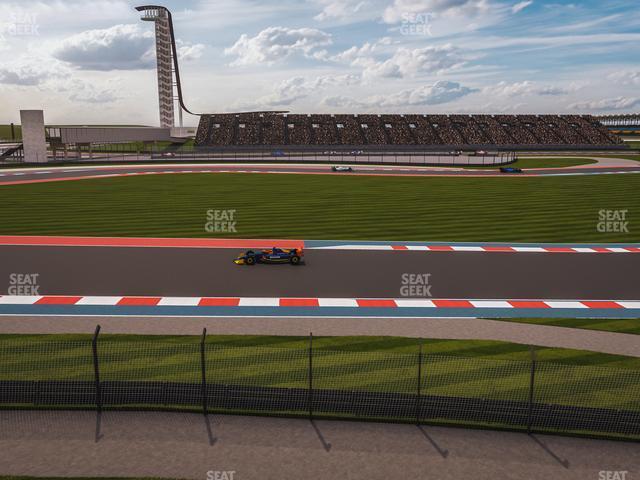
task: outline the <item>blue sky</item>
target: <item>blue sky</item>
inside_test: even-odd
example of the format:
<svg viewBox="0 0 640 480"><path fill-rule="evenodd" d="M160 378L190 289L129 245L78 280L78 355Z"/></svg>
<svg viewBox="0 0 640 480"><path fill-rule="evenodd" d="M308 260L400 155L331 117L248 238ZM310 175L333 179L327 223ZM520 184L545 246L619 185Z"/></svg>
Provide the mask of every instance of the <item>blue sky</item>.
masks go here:
<svg viewBox="0 0 640 480"><path fill-rule="evenodd" d="M179 44L183 83L188 106L199 112L278 109L299 113L385 113L607 113L640 111L640 11L637 0L594 1L507 0L317 0L313 1L191 0L161 3L172 10ZM158 123L152 25L139 20L134 7L141 2L96 0L0 1L4 15L0 25L0 122L17 121L20 108L43 108L48 123L130 123L153 124ZM187 123L194 124L198 118L188 118Z"/></svg>

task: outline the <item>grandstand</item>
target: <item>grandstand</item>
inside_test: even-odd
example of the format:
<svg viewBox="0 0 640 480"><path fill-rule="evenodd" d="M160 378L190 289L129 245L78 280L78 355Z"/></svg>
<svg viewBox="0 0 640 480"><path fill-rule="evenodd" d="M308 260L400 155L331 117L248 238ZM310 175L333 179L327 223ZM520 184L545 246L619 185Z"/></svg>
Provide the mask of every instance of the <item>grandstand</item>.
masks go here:
<svg viewBox="0 0 640 480"><path fill-rule="evenodd" d="M624 148L622 140L613 134L594 117L587 115L418 115L364 114L360 115L340 114L291 114L276 112L255 112L249 113L207 114L201 116L195 142L198 147L240 148L291 147L306 149L324 149L337 146L343 148L364 148L368 150L463 149L486 148L506 150L531 149L559 149L563 150Z"/></svg>

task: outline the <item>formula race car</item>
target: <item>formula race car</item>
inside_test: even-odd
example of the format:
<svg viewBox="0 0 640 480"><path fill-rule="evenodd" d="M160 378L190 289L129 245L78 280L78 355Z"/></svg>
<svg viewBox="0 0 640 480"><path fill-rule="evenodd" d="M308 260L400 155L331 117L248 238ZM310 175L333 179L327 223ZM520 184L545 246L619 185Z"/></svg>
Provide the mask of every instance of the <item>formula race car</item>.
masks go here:
<svg viewBox="0 0 640 480"><path fill-rule="evenodd" d="M522 169L515 167L501 167L500 170L501 173L523 173Z"/></svg>
<svg viewBox="0 0 640 480"><path fill-rule="evenodd" d="M353 168L349 166L333 166L332 169L333 172L353 172Z"/></svg>
<svg viewBox="0 0 640 480"><path fill-rule="evenodd" d="M282 249L275 247L271 249L266 249L259 251L250 250L239 255L234 261L235 264L242 265L253 265L257 263L289 263L293 265L297 265L304 262L304 254L303 250L298 248L288 249Z"/></svg>

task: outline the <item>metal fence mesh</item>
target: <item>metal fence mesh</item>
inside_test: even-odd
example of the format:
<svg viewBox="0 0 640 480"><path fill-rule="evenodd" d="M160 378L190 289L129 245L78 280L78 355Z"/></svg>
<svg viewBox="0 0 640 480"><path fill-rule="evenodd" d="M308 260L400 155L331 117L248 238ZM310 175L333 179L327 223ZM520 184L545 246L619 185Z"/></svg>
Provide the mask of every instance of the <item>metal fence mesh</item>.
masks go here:
<svg viewBox="0 0 640 480"><path fill-rule="evenodd" d="M506 427L524 430L590 434L640 439L640 371L610 367L513 360L414 353L313 349L311 343L306 347L241 346L230 343L215 344L186 340L176 341L97 340L44 341L19 339L0 339L0 406L5 407L187 408L215 412L334 417Z"/></svg>

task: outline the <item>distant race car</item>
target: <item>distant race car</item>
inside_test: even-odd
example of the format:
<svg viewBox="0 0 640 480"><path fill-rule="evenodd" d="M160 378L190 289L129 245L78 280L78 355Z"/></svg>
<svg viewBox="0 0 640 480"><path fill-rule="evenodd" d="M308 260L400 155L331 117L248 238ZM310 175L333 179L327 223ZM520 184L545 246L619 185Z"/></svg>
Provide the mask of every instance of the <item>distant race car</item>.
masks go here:
<svg viewBox="0 0 640 480"><path fill-rule="evenodd" d="M253 265L257 263L289 263L293 265L297 265L304 262L304 254L303 250L298 248L288 249L282 249L275 247L268 249L257 251L250 250L239 255L234 261L235 264L242 265Z"/></svg>
<svg viewBox="0 0 640 480"><path fill-rule="evenodd" d="M353 172L353 168L349 166L333 166L332 169L333 172Z"/></svg>
<svg viewBox="0 0 640 480"><path fill-rule="evenodd" d="M501 167L500 170L500 172L505 173L521 173L523 172L522 169L515 167Z"/></svg>

